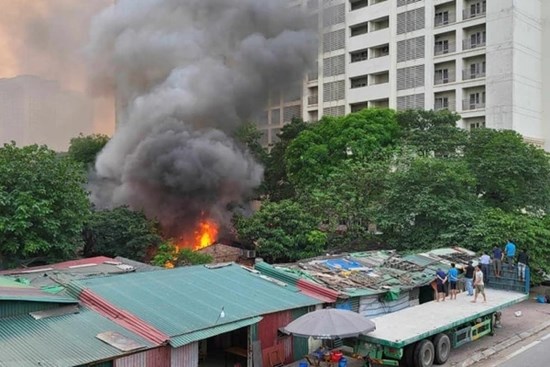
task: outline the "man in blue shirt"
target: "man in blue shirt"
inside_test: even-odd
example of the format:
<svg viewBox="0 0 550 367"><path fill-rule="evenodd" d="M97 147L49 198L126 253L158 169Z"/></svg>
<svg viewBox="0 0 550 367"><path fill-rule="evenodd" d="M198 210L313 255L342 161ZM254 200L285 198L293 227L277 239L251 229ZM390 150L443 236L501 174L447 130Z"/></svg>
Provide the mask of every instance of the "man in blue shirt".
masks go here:
<svg viewBox="0 0 550 367"><path fill-rule="evenodd" d="M455 264L451 262L451 267L448 272L448 276L450 287L450 298L451 300L455 299L456 300L457 289L458 275L458 269L456 269Z"/></svg>
<svg viewBox="0 0 550 367"><path fill-rule="evenodd" d="M514 267L514 259L516 251L516 245L512 240L508 240L508 241L505 247L505 251L506 259L507 263L511 265L511 267Z"/></svg>

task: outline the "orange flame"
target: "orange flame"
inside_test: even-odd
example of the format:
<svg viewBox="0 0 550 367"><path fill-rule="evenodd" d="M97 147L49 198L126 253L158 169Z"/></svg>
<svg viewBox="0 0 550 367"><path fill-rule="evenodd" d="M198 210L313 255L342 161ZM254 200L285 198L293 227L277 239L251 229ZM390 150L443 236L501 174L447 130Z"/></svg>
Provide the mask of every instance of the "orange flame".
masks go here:
<svg viewBox="0 0 550 367"><path fill-rule="evenodd" d="M218 227L216 223L210 220L204 220L199 223L197 230L195 232L195 240L194 249L198 250L212 245L217 238L218 232Z"/></svg>

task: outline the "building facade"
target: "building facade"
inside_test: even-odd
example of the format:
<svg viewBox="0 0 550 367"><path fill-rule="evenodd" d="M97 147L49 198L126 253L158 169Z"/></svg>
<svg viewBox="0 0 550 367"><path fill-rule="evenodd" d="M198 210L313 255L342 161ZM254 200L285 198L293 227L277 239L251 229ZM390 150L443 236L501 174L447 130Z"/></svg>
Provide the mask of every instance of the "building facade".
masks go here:
<svg viewBox="0 0 550 367"><path fill-rule="evenodd" d="M368 107L387 107L399 110L414 108L455 111L463 117L458 126L468 129L483 127L514 130L523 135L525 140L550 150L550 128L548 122L550 103L550 48L542 41L550 39L550 2L538 0L292 0L290 6L299 6L309 11L319 30L319 50L317 68L308 74L304 87L302 101L302 117L307 121L314 121L325 115L342 115ZM270 129L268 139L271 144L274 130ZM268 118L268 123L271 128L272 120Z"/></svg>

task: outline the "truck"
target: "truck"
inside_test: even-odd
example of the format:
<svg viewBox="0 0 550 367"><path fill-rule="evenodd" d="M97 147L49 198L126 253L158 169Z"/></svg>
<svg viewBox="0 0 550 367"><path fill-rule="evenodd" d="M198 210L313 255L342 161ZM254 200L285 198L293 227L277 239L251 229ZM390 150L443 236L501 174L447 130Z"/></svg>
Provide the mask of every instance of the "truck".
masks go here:
<svg viewBox="0 0 550 367"><path fill-rule="evenodd" d="M437 302L433 301L371 319L376 324L376 330L360 337L358 349L362 355L366 355L367 365L376 366L430 367L434 364L444 364L448 359L452 349L457 348L469 342L475 341L484 336L495 332L495 324L499 321L502 309L523 301L528 298L528 279L523 293L517 284L509 286L502 284L504 289L486 288L487 302L483 303L483 298L479 297L476 303L472 303L473 297L463 292L458 295L456 299Z"/></svg>

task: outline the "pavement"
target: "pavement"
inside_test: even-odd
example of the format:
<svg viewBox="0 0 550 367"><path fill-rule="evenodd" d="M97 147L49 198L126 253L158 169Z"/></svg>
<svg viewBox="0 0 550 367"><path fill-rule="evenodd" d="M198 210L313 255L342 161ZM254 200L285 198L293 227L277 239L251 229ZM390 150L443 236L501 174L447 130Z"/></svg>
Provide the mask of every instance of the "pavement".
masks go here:
<svg viewBox="0 0 550 367"><path fill-rule="evenodd" d="M545 304L537 303L535 298L537 294L543 294L548 287L539 287L533 289L528 300L507 308L502 311L502 327L497 329L494 336L486 336L475 342L469 343L457 349L453 350L449 359L444 367L466 367L471 366L504 350L550 327L550 304ZM487 297L490 298L491 289L486 289ZM516 311L521 311L521 316L514 315Z"/></svg>

